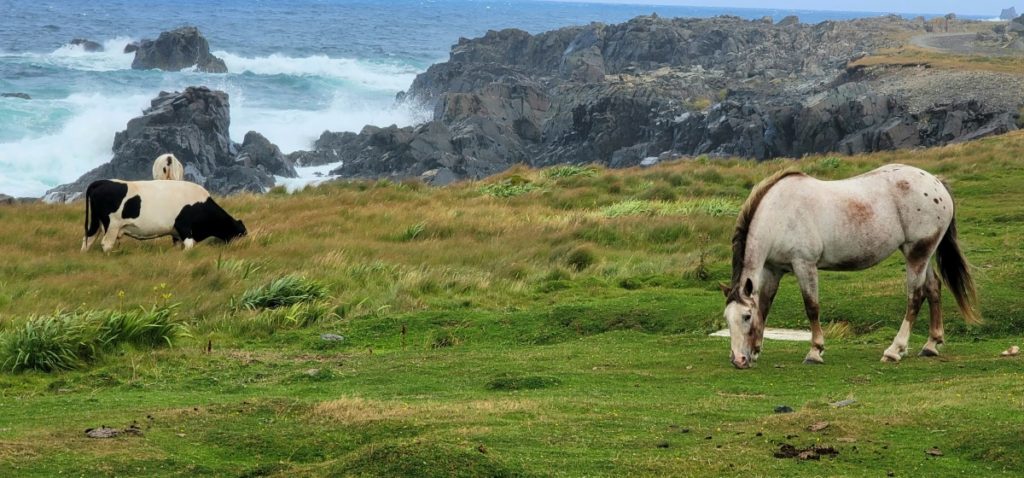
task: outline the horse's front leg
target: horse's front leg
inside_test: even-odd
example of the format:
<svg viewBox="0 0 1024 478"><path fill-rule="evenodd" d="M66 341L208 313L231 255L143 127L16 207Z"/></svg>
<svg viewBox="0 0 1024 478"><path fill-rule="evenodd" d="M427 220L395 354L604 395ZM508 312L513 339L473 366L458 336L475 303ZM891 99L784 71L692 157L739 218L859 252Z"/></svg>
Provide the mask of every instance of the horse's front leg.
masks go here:
<svg viewBox="0 0 1024 478"><path fill-rule="evenodd" d="M758 303L759 309L761 333L756 335L757 338L754 347L752 360L756 361L762 348L763 339L764 335L763 331L766 326L768 316L777 293L782 275L781 273L766 269L763 273L763 278Z"/></svg>
<svg viewBox="0 0 1024 478"><path fill-rule="evenodd" d="M820 309L818 299L818 272L815 264L802 262L793 264L793 271L796 276L800 286L807 316L810 323L811 335L811 347L804 360L804 364L820 364L824 363L822 356L824 349L824 337L820 324L819 315Z"/></svg>
<svg viewBox="0 0 1024 478"><path fill-rule="evenodd" d="M907 281L908 301L905 316L900 328L893 342L884 352L881 361L886 362L899 362L906 353L912 328L925 298L926 290L925 284L930 271L928 267L928 257L923 260L913 261L907 260Z"/></svg>

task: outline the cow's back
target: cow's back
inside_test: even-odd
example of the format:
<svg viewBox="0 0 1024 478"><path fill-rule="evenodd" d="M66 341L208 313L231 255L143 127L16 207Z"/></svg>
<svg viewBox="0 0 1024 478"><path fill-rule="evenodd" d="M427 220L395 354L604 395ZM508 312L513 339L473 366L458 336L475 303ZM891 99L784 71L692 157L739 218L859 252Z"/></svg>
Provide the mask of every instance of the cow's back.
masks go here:
<svg viewBox="0 0 1024 478"><path fill-rule="evenodd" d="M186 206L204 202L209 198L209 194L203 187L191 182L168 180L143 181L125 182L128 187L126 205L122 213L125 232L134 237L145 238L171 234L176 219ZM138 205L130 209L126 206L133 200Z"/></svg>

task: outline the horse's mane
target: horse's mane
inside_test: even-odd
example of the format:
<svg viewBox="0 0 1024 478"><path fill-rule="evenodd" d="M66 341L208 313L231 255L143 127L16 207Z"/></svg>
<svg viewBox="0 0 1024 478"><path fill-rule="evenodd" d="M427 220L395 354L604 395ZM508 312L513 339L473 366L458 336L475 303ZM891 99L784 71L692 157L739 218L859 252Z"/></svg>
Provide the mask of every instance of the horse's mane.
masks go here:
<svg viewBox="0 0 1024 478"><path fill-rule="evenodd" d="M759 204L771 188L784 178L795 175L805 175L801 172L793 170L782 170L763 180L755 186L744 203L738 216L732 240L732 271L731 288L734 296L739 289L738 285L743 269L749 228Z"/></svg>

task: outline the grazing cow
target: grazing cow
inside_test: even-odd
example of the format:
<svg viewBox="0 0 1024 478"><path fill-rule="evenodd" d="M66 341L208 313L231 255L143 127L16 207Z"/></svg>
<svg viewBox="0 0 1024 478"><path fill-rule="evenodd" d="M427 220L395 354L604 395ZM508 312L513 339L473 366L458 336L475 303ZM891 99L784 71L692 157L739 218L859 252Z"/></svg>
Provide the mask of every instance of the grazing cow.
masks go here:
<svg viewBox="0 0 1024 478"><path fill-rule="evenodd" d="M109 252L122 234L141 240L171 235L176 246L180 241L186 251L196 243L210 237L216 237L226 242L247 233L244 223L233 218L218 205L214 201L203 187L191 182L161 180L147 181L98 180L89 185L86 192L85 234L82 245L83 253L88 250L102 229L105 233L102 242L103 252Z"/></svg>
<svg viewBox="0 0 1024 478"><path fill-rule="evenodd" d="M179 160L172 154L167 154L159 155L154 162L152 171L154 180L177 180L179 181L183 179L183 167Z"/></svg>

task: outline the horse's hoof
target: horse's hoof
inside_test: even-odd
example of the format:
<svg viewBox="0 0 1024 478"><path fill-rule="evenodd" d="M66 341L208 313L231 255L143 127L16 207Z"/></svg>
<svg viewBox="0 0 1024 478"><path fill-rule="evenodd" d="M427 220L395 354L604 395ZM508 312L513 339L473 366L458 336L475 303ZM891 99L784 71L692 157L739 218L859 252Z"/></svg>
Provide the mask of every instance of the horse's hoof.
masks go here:
<svg viewBox="0 0 1024 478"><path fill-rule="evenodd" d="M803 360L803 364L808 365L823 365L824 361L821 359L816 359L808 357Z"/></svg>
<svg viewBox="0 0 1024 478"><path fill-rule="evenodd" d="M884 354L882 358L881 357L881 362L893 363L897 363L901 361L901 357L897 355L895 356L887 354Z"/></svg>
<svg viewBox="0 0 1024 478"><path fill-rule="evenodd" d="M930 349L925 348L920 351L919 356L924 357L936 357L940 355L937 351Z"/></svg>

